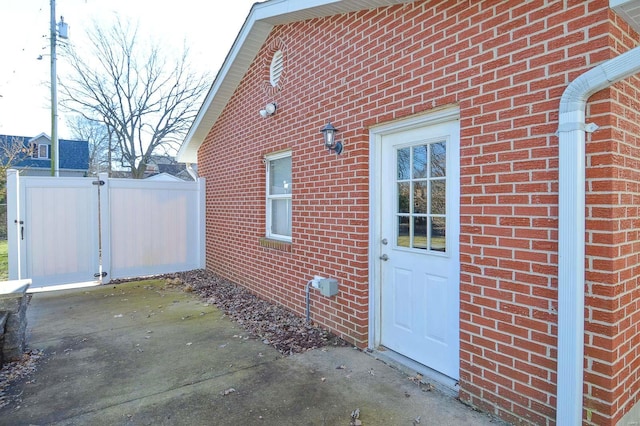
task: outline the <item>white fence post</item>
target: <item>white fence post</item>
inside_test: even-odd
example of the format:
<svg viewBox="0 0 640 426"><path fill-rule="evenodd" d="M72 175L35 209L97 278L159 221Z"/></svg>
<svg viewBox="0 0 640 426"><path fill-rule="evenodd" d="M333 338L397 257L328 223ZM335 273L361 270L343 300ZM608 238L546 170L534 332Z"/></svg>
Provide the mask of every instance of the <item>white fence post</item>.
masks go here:
<svg viewBox="0 0 640 426"><path fill-rule="evenodd" d="M100 274L107 273L104 276L99 278L102 284L106 284L110 282L111 278L111 237L110 204L110 180L107 173L99 173L98 178L99 182L104 182L104 184L99 184L99 223L100 247L101 263Z"/></svg>
<svg viewBox="0 0 640 426"><path fill-rule="evenodd" d="M8 169L6 186L7 194L7 224L8 256L9 280L19 280L23 276L21 257L22 248L21 241L23 229L23 220L20 215L19 190L19 172L15 169Z"/></svg>

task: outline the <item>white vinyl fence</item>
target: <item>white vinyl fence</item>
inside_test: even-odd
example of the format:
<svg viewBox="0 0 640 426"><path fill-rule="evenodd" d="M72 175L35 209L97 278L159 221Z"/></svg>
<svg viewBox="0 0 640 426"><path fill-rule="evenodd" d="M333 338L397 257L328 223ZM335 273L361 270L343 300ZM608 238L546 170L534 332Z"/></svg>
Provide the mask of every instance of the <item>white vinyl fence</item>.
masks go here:
<svg viewBox="0 0 640 426"><path fill-rule="evenodd" d="M129 179L108 179L105 173L97 178L41 177L21 176L14 170L9 170L7 177L7 219L9 250L9 279L32 279L32 289L79 283L107 283L113 279L138 277L203 268L205 256L204 243L204 179L193 182L182 182Z"/></svg>

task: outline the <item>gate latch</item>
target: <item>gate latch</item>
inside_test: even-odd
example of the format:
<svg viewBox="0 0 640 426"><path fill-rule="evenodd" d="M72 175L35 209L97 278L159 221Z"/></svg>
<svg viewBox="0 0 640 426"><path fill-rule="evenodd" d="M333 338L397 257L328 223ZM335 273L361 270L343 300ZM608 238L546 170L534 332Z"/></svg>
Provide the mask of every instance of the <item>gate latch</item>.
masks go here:
<svg viewBox="0 0 640 426"><path fill-rule="evenodd" d="M103 186L105 183L105 181L101 180L94 180L96 181L92 181L93 186L94 185L98 185Z"/></svg>
<svg viewBox="0 0 640 426"><path fill-rule="evenodd" d="M107 272L104 271L100 273L95 273L94 276L96 278L103 278L107 276Z"/></svg>
<svg viewBox="0 0 640 426"><path fill-rule="evenodd" d="M21 240L24 240L24 226L21 226L20 229ZM14 220L14 223L22 225L24 225L24 221L20 220Z"/></svg>

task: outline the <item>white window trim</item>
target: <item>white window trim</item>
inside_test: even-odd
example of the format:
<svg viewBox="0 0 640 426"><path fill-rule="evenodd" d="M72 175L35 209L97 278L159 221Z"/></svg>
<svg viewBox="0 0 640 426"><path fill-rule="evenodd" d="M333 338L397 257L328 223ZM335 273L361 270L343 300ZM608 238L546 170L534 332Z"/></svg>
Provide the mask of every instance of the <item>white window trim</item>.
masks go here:
<svg viewBox="0 0 640 426"><path fill-rule="evenodd" d="M266 200L266 220L265 227L266 237L270 239L292 242L292 237L279 234L275 234L271 232L272 215L271 206L271 201L275 199L287 199L292 200L292 195L290 191L288 194L282 194L270 195L270 163L271 161L292 156L291 151L285 151L277 153L271 154L265 156L266 166L265 198Z"/></svg>
<svg viewBox="0 0 640 426"><path fill-rule="evenodd" d="M48 159L49 155L49 145L47 144L38 144L37 151L37 157L35 158L44 159ZM42 147L45 147L45 152L46 150L45 156L41 156L40 153Z"/></svg>

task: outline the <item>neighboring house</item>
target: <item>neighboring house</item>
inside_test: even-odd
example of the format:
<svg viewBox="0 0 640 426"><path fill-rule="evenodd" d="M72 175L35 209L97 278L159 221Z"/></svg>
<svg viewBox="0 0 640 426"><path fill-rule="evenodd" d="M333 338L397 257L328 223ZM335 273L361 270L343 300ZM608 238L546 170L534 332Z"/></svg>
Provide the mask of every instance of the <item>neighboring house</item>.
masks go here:
<svg viewBox="0 0 640 426"><path fill-rule="evenodd" d="M184 180L182 179L169 173L161 172L163 173L158 173L150 176L146 178L147 180L164 181L174 181L181 182Z"/></svg>
<svg viewBox="0 0 640 426"><path fill-rule="evenodd" d="M0 140L22 140L25 146L27 154L23 159L15 163L12 167L20 171L22 175L37 176L51 176L51 138L42 132L39 136L32 137L5 135L0 135ZM87 175L89 164L89 154L88 141L59 139L59 176L65 176L82 177Z"/></svg>
<svg viewBox="0 0 640 426"><path fill-rule="evenodd" d="M178 161L198 164L200 175L206 179L207 268L301 314L306 314L305 290L314 276L337 278L337 295L310 289L310 318L356 345L403 362L457 389L460 400L515 424L624 425L640 421L640 116L638 109L640 59L637 15L640 1L525 1L280 0L254 4L178 154ZM329 122L339 130L342 153L324 148L321 131Z"/></svg>
<svg viewBox="0 0 640 426"><path fill-rule="evenodd" d="M152 158L152 161L148 165L144 176L152 177L158 174L170 175L184 181L192 181L194 180L187 171L185 164L181 163L167 162L170 161L163 157L156 158Z"/></svg>
<svg viewBox="0 0 640 426"><path fill-rule="evenodd" d="M176 163L174 159L170 157L160 156L152 156L146 167L144 175L145 180L159 175L163 175L163 177L171 176L177 178L169 180L184 181L193 181L194 179L187 170L186 164L180 163ZM111 177L118 178L131 178L131 171L120 170L118 171L113 170L111 173Z"/></svg>

